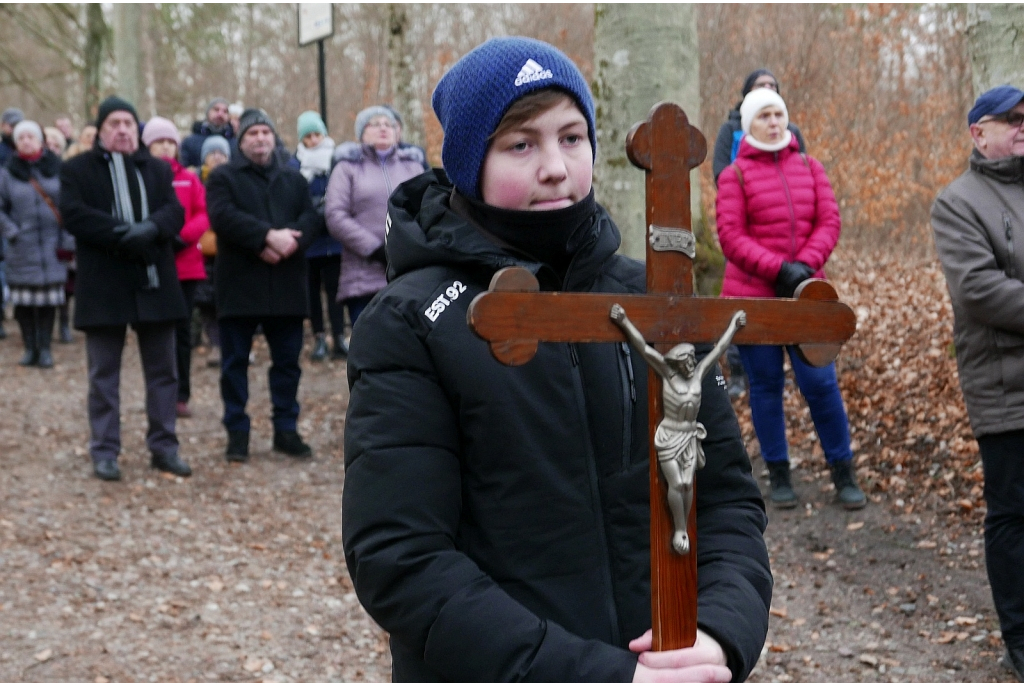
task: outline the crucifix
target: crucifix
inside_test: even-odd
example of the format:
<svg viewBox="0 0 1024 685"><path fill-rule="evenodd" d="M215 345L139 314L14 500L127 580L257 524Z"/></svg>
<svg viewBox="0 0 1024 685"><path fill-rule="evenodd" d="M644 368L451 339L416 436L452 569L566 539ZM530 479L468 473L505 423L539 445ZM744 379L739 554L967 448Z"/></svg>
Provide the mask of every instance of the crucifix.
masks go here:
<svg viewBox="0 0 1024 685"><path fill-rule="evenodd" d="M540 342L630 342L634 347L647 346L650 459L650 534L653 649L660 651L692 646L696 640L697 586L694 492L691 466L698 469L703 456L699 443L701 424L677 412L677 407L664 407L662 381L668 365L658 363L685 356L692 343L718 343L716 351L728 345L727 337L738 344L795 345L802 359L815 366L824 366L835 359L842 344L855 333L855 315L825 280L806 280L791 299L702 298L693 296L692 261L696 254L696 243L691 230L690 171L705 159L707 148L703 134L689 123L684 111L673 103L658 103L645 120L634 125L625 140L629 161L646 172L646 295L586 293L540 292L537 279L521 266L503 269L494 274L488 291L476 296L467 311L468 324L477 335L488 341L494 357L507 365L522 365L534 357ZM689 491L680 503L672 491L680 479L671 468L660 469L657 432L660 424L675 426L682 415L687 445L682 451L693 457L679 460L690 473ZM683 384L680 391L699 407L699 394ZM694 360L688 372L708 371Z"/></svg>

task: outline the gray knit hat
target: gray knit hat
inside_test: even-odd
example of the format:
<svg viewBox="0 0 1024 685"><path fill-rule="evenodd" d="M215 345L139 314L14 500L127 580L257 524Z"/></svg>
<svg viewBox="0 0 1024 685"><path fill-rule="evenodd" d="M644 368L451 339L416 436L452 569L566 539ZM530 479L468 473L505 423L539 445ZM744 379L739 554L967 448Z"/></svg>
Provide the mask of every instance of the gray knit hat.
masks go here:
<svg viewBox="0 0 1024 685"><path fill-rule="evenodd" d="M247 129L255 125L265 125L270 127L272 131L276 134L276 128L273 121L265 111L259 108L249 108L244 111L241 116L239 122L239 130L237 135L239 140L243 137Z"/></svg>
<svg viewBox="0 0 1024 685"><path fill-rule="evenodd" d="M13 107L11 108L5 109L0 117L0 121L5 124L9 125L13 127L23 120L25 116L22 110Z"/></svg>
<svg viewBox="0 0 1024 685"><path fill-rule="evenodd" d="M224 137L217 135L211 135L205 139L201 147L200 158L200 162L204 164L207 156L213 151L218 150L222 152L226 158L230 159L231 155L230 146L229 142Z"/></svg>
<svg viewBox="0 0 1024 685"><path fill-rule="evenodd" d="M356 140L361 142L363 133L370 120L378 116L385 116L393 125L398 123L393 113L390 109L383 106L372 106L363 110L358 113L355 121L355 126Z"/></svg>
<svg viewBox="0 0 1024 685"><path fill-rule="evenodd" d="M230 104L226 98L220 97L216 97L209 101L206 109L206 113L209 114L209 111L217 104L223 104L228 107Z"/></svg>

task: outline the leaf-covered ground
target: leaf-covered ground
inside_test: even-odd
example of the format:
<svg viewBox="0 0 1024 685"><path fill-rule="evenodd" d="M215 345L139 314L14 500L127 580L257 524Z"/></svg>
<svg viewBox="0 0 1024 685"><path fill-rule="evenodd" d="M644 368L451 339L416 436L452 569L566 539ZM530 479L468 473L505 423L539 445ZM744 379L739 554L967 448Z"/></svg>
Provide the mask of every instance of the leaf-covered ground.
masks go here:
<svg viewBox="0 0 1024 685"><path fill-rule="evenodd" d="M386 636L363 612L352 591L341 549L340 499L344 481L342 447L347 394L344 363L304 364L301 429L317 452L314 460L301 463L271 452L266 347L257 345L257 363L252 371L253 460L243 466L225 464L216 370L208 368L202 352L194 358L192 418L179 421L182 452L196 470L191 479L165 478L148 467L141 375L135 343L126 347L122 387L124 446L121 483L102 483L91 477L87 456L86 381L82 334L70 345L56 345L57 368L47 371L18 367L17 325L7 321L12 336L0 346L0 680L115 681L388 680L391 672ZM941 270L933 262L857 256L839 251L829 267L840 294L858 312L858 331L839 359L842 389L850 411L859 474L872 503L862 512L845 512L832 502L833 492L806 408L794 387L786 387L790 437L800 508L785 514L769 510L768 542L777 582L768 641L753 681L996 681L1008 676L995 662L1002 648L983 566L981 470L961 400L951 348L951 315ZM736 402L757 474L763 470L744 397Z"/></svg>

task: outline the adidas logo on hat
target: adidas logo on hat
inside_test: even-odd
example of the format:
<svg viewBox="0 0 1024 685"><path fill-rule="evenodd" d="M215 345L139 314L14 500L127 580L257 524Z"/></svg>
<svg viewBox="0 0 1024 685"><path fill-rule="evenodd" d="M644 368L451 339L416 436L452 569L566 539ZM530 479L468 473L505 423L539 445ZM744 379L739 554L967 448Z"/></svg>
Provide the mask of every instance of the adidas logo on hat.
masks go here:
<svg viewBox="0 0 1024 685"><path fill-rule="evenodd" d="M515 81L515 86L519 86L540 80L553 78L552 70L544 68L532 59L528 59L521 69Z"/></svg>

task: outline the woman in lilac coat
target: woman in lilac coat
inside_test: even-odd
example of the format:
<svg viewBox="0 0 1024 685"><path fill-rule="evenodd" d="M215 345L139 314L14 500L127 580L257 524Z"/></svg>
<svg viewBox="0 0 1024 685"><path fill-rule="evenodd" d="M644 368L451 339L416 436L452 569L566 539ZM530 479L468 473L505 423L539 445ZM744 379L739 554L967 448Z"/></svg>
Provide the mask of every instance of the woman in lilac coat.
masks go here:
<svg viewBox="0 0 1024 685"><path fill-rule="evenodd" d="M359 143L344 143L337 148L334 155L336 163L327 188L325 199L325 215L329 234L343 244L341 276L339 280L338 299L348 307L353 326L359 315L375 294L386 285L385 229L388 198L397 186L423 172L423 154L416 148L397 148L397 122L390 110L376 105L357 114L355 130Z"/></svg>

